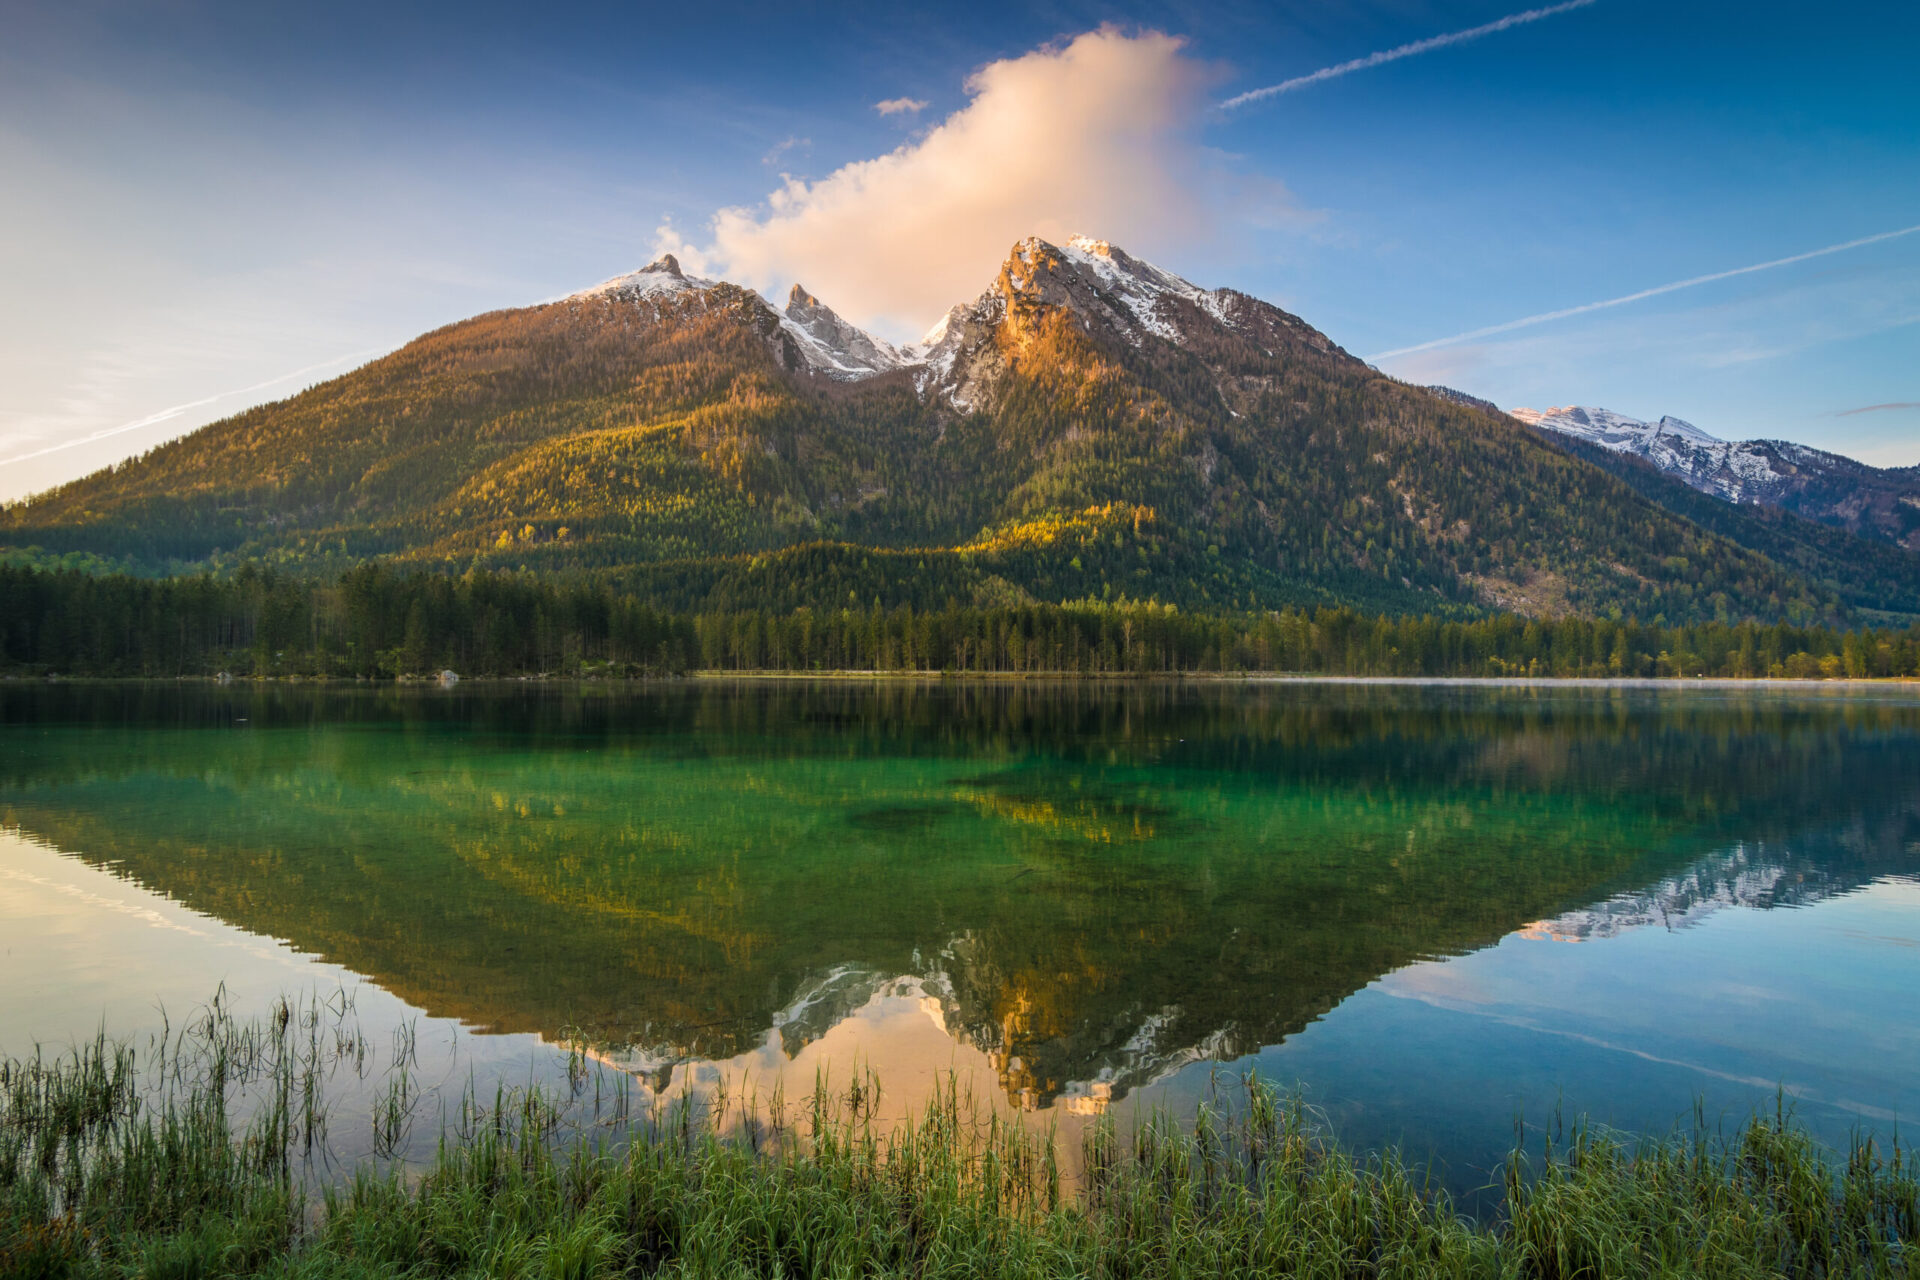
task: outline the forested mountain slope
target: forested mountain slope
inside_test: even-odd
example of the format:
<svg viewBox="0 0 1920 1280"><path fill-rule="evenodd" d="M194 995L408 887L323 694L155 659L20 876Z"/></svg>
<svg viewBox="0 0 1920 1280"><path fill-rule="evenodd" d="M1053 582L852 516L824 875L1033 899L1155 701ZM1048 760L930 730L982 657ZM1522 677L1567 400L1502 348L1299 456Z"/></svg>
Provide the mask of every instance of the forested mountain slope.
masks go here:
<svg viewBox="0 0 1920 1280"><path fill-rule="evenodd" d="M799 288L783 314L747 289L685 277L671 259L557 303L481 316L437 331L345 377L208 427L139 458L5 510L0 544L97 554L152 571L253 562L326 573L373 556L430 569L507 568L607 574L662 606L678 609L1153 599L1193 608L1341 602L1386 611L1622 612L1650 619L1832 617L1845 608L1833 588L1665 509L1599 468L1550 446L1520 423L1399 383L1353 358L1294 316L1233 290L1204 290L1097 241L1018 244L979 300L955 308L922 344L898 349L861 334Z"/></svg>
<svg viewBox="0 0 1920 1280"><path fill-rule="evenodd" d="M1572 455L1611 472L1658 505L1814 581L1828 585L1862 621L1883 614L1898 621L1920 616L1920 555L1881 539L1857 535L1773 505L1731 502L1701 490L1646 459L1566 435L1543 433L1550 442Z"/></svg>

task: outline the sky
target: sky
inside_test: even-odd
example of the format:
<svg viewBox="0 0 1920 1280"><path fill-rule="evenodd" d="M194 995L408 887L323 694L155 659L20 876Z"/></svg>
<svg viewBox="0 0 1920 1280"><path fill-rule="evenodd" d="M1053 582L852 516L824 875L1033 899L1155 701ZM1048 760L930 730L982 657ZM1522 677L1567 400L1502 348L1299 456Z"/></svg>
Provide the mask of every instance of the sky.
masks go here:
<svg viewBox="0 0 1920 1280"><path fill-rule="evenodd" d="M8 0L0 59L0 501L47 489L255 403L285 396L458 318L562 296L674 250L688 266L782 296L794 281L885 337L909 339L983 288L1017 237L1093 234L1206 286L1229 285L1286 307L1399 378L1448 384L1514 408L1586 403L1649 419L1671 413L1723 438L1788 438L1890 466L1920 462L1920 5L1886 0L1826 5L1659 0L1381 0L995 6L342 3L304 7L184 0Z"/></svg>

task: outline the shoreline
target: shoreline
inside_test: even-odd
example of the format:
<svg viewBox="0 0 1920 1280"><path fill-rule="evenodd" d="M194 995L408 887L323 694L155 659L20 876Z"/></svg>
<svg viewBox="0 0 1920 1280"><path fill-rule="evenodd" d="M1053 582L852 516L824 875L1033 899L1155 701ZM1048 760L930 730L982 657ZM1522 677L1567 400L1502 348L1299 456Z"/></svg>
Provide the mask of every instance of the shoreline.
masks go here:
<svg viewBox="0 0 1920 1280"><path fill-rule="evenodd" d="M950 681L1090 683L1177 683L1189 681L1226 684L1324 684L1402 686L1643 688L1692 687L1743 687L1792 688L1830 686L1859 687L1920 686L1920 678L1904 676L1873 678L1701 677L1359 676L1303 673L1229 672L1104 673L1058 672L938 672L845 670L811 671L702 669L681 678L691 681L819 681L937 683ZM503 678L475 677L475 681L499 682ZM553 681L582 681L577 677L553 677Z"/></svg>
<svg viewBox="0 0 1920 1280"><path fill-rule="evenodd" d="M212 685L437 688L452 692L461 686L544 685L647 685L707 683L772 683L776 682L938 684L961 682L1018 684L1033 683L1327 685L1410 687L1513 687L1623 689L1720 688L1793 689L1833 688L1846 689L1920 687L1920 677L1739 677L1715 676L1615 677L1337 675L1312 673L1240 671L1213 672L939 671L851 669L812 670L704 668L674 675L561 675L552 673L461 676L449 684L431 677L227 676L210 675L126 676L0 673L0 685L111 684L207 684Z"/></svg>

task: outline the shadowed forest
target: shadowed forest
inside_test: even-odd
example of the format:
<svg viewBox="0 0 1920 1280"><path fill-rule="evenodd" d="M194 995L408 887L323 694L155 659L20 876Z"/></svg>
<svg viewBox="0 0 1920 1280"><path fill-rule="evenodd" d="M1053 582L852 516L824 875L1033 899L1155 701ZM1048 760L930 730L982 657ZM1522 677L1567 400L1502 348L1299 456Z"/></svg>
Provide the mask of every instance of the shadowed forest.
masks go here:
<svg viewBox="0 0 1920 1280"><path fill-rule="evenodd" d="M325 584L246 569L233 576L156 580L0 566L0 667L14 674L123 677L236 676L320 678L392 678L438 674L572 677L670 675L696 670L1133 674L1261 672L1364 676L1875 678L1920 676L1920 627L1857 630L1749 622L1662 626L1612 619L1382 617L1344 607L1202 615L1151 603L1088 601L1058 605L749 609L680 612L658 608L605 582L556 582L524 574L408 575L366 565Z"/></svg>

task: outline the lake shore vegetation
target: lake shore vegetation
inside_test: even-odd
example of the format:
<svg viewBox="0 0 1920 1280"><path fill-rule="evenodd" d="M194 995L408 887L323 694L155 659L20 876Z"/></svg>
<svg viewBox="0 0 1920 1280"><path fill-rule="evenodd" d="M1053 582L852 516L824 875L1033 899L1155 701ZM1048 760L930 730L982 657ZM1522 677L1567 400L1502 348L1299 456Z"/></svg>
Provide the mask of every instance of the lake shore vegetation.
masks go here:
<svg viewBox="0 0 1920 1280"><path fill-rule="evenodd" d="M1718 1134L1701 1118L1691 1132L1639 1142L1578 1126L1528 1134L1490 1181L1486 1208L1470 1217L1394 1153L1351 1153L1323 1133L1306 1108L1255 1077L1218 1091L1191 1117L1152 1116L1124 1131L1108 1119L1091 1129L1073 1176L1064 1173L1056 1139L979 1104L953 1079L907 1124L878 1119L879 1082L863 1075L790 1105L742 1101L642 1112L575 1046L564 1084L466 1095L421 1160L396 1159L419 1098L401 1055L372 1101L372 1149L357 1161L316 1159L328 1140L327 1082L342 1061L366 1063L366 1043L308 1004L282 1002L262 1023L237 1020L216 1005L140 1061L129 1044L106 1039L0 1062L0 1278L98 1277L781 1276L1371 1277L1910 1276L1920 1251L1920 1172L1901 1145L1863 1136L1838 1156L1812 1142L1784 1108Z"/></svg>

